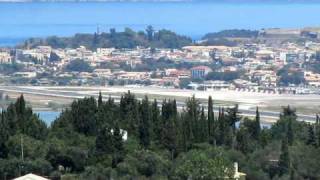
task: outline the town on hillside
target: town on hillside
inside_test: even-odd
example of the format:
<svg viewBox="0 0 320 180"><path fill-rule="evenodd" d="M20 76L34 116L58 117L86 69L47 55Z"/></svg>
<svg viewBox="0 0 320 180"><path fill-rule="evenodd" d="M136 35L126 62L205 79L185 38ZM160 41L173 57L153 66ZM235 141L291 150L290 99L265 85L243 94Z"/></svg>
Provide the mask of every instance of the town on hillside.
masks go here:
<svg viewBox="0 0 320 180"><path fill-rule="evenodd" d="M194 42L185 37L171 34L166 31L156 32L149 26L146 33L127 30L123 32L116 32L112 29L110 33L97 32L92 37L92 44L74 44L76 38L85 38L77 36L73 37L72 46L60 43L62 38L52 37L35 43L34 39L26 41L24 45L15 47L1 48L0 53L0 85L28 85L41 86L45 85L56 86L65 86L69 85L80 86L97 85L110 86L114 85L123 86L149 86L201 90L207 91L214 90L227 90L282 94L282 93L301 94L319 94L320 78L320 31L316 28L292 29L264 29L259 31L239 30L229 30L216 33L209 33L201 40ZM103 41L118 42L118 47L106 46ZM160 39L170 34L169 39ZM124 35L129 38L123 40ZM151 43L140 43L147 41Z"/></svg>

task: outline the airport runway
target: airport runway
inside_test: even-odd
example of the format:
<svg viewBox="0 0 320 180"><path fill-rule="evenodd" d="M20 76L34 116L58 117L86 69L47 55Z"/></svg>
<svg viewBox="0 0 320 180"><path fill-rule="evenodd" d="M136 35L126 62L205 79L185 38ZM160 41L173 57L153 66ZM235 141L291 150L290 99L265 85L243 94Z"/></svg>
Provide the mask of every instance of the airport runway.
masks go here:
<svg viewBox="0 0 320 180"><path fill-rule="evenodd" d="M29 86L0 86L0 91L25 94L30 94L36 96L52 97L56 97L70 99L78 99L90 96L97 97L100 90L105 96L107 100L110 94L115 100L115 101L119 101L121 94L129 90L133 93L143 94L151 94L166 97L166 93L171 96L184 97L190 97L193 92L181 90L169 89L155 89L154 91L150 89L115 87L70 87L72 86L64 87L51 87ZM248 103L245 102L245 98L238 97L234 99L235 103L239 103L239 110L243 116L254 117L256 112L252 109L248 108L248 104L252 107L255 107L254 101L259 102L259 98L248 98ZM260 111L261 121L266 124L270 124L275 122L278 120L280 113L271 111ZM315 122L315 115L298 114L298 120L302 121ZM185 101L177 101L178 108L182 110L185 105ZM208 99L205 93L195 94L197 98ZM217 112L218 111L218 107L214 107L214 111ZM221 98L215 98L213 95L213 99L224 100ZM231 101L231 98L226 98L226 101ZM203 104L205 108L207 104ZM293 102L296 99L292 98ZM238 96L241 96L240 92Z"/></svg>

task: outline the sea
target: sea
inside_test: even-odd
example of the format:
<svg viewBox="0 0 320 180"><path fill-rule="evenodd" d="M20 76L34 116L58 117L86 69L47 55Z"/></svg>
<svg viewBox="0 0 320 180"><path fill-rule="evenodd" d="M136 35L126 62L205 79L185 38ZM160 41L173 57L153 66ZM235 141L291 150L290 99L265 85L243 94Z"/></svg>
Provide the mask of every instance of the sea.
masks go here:
<svg viewBox="0 0 320 180"><path fill-rule="evenodd" d="M137 30L144 30L148 25L152 25L156 30L165 28L190 37L196 40L200 39L205 34L209 32L215 32L227 29L248 29L277 28L295 28L315 26L320 26L320 4L272 3L219 3L207 1L208 2L109 2L105 3L101 2L76 2L72 3L54 2L43 3L39 2L25 3L0 3L0 46L13 46L22 42L26 39L31 37L64 36L70 36L76 33L89 33L107 31L111 28L115 28L120 31L127 27Z"/></svg>

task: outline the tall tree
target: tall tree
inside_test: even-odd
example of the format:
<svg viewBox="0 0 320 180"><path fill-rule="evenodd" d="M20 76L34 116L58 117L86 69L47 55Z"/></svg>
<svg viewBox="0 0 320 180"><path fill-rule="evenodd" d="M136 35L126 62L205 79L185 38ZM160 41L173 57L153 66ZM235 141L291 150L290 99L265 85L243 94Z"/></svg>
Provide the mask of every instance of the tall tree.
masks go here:
<svg viewBox="0 0 320 180"><path fill-rule="evenodd" d="M290 168L290 157L288 143L288 139L286 138L285 137L282 141L281 148L281 152L278 163L279 170L279 174L282 175L288 173Z"/></svg>
<svg viewBox="0 0 320 180"><path fill-rule="evenodd" d="M25 129L28 118L27 116L33 114L31 113L27 113L26 104L23 94L21 94L19 98L18 97L14 105L17 118L18 122L17 123L19 129L23 134L25 131Z"/></svg>
<svg viewBox="0 0 320 180"><path fill-rule="evenodd" d="M211 96L209 96L208 103L208 129L209 143L214 144L216 143L215 136L215 129L216 131L214 116L213 105L213 101Z"/></svg>
<svg viewBox="0 0 320 180"><path fill-rule="evenodd" d="M224 108L219 108L219 114L217 124L218 122L218 127L217 138L216 138L218 146L219 145L223 145L225 142L225 135L226 129L228 126L226 124L224 112Z"/></svg>
<svg viewBox="0 0 320 180"><path fill-rule="evenodd" d="M171 152L171 159L172 159L176 156L177 152L177 130L174 117L172 117L170 118L164 122L164 126L162 138L162 145Z"/></svg>
<svg viewBox="0 0 320 180"><path fill-rule="evenodd" d="M107 154L111 154L115 152L115 145L113 136L111 127L106 126L105 127L101 129L98 133L95 143L95 149L97 156L102 156Z"/></svg>
<svg viewBox="0 0 320 180"><path fill-rule="evenodd" d="M0 158L6 158L8 153L8 151L6 143L9 137L10 133L9 124L7 123L3 112L1 112L0 123Z"/></svg>
<svg viewBox="0 0 320 180"><path fill-rule="evenodd" d="M55 52L51 51L49 58L49 62L56 62L61 60L61 59Z"/></svg>
<svg viewBox="0 0 320 180"><path fill-rule="evenodd" d="M241 151L241 152L245 154L248 153L249 153L249 145L250 139L248 131L245 127L240 127L240 128L237 132L236 138L237 142L237 149Z"/></svg>
<svg viewBox="0 0 320 180"><path fill-rule="evenodd" d="M198 100L194 97L196 96L193 96L187 100L186 105L186 115L187 125L189 130L187 135L189 140L191 140L191 142L195 142L199 141L200 134L199 129L199 120L201 112L199 104L200 104Z"/></svg>
<svg viewBox="0 0 320 180"><path fill-rule="evenodd" d="M261 130L260 119L260 115L258 107L256 107L256 111L255 124L255 128L253 133L253 137L258 140L259 140Z"/></svg>
<svg viewBox="0 0 320 180"><path fill-rule="evenodd" d="M208 140L208 128L207 123L208 125L206 118L204 110L204 107L202 106L200 118L199 125L199 129L200 133L199 142L204 142Z"/></svg>
<svg viewBox="0 0 320 180"><path fill-rule="evenodd" d="M292 123L293 119L291 118L288 119L287 128L287 135L288 143L290 146L293 145L294 140L293 125Z"/></svg>
<svg viewBox="0 0 320 180"><path fill-rule="evenodd" d="M313 126L312 125L308 125L308 135L306 143L307 145L316 146L317 146L316 138Z"/></svg>
<svg viewBox="0 0 320 180"><path fill-rule="evenodd" d="M296 122L297 116L295 110L296 109L293 109L289 106L283 108L283 112L280 115L280 119L285 120L286 122L286 135L288 142L288 143L290 146L293 145L294 140L293 123Z"/></svg>
<svg viewBox="0 0 320 180"><path fill-rule="evenodd" d="M99 91L98 102L98 108L101 108L103 104L103 99L101 91Z"/></svg>
<svg viewBox="0 0 320 180"><path fill-rule="evenodd" d="M152 41L154 36L154 28L150 25L149 25L146 30L148 39L150 41Z"/></svg>
<svg viewBox="0 0 320 180"><path fill-rule="evenodd" d="M320 118L318 114L316 114L316 119L315 128L315 132L317 139L317 144L319 148L320 146Z"/></svg>
<svg viewBox="0 0 320 180"><path fill-rule="evenodd" d="M85 98L80 100L74 101L71 105L71 111L72 117L71 115L71 120L76 131L82 133L86 135L96 135L98 129L96 121L96 117L97 107L96 99L92 97L88 98Z"/></svg>
<svg viewBox="0 0 320 180"><path fill-rule="evenodd" d="M160 116L160 111L158 107L158 103L156 99L155 98L151 106L151 114L152 128L151 126L152 130L152 134L154 138L156 141L160 141L161 139L161 128L162 130Z"/></svg>
<svg viewBox="0 0 320 180"><path fill-rule="evenodd" d="M226 121L227 119L227 124L226 128L224 132L225 132L225 144L230 147L233 148L235 147L236 143L236 123L241 120L240 119L238 108L238 105L236 105L232 108L228 108L227 110L227 114Z"/></svg>
<svg viewBox="0 0 320 180"><path fill-rule="evenodd" d="M150 134L150 114L149 101L147 96L145 96L145 97L142 101L140 108L140 116L139 131L139 135L140 143L144 148L148 148L150 144L151 139Z"/></svg>
<svg viewBox="0 0 320 180"><path fill-rule="evenodd" d="M123 132L121 132L118 121L116 121L113 129L112 130L114 150L115 150L113 154L112 161L112 166L113 168L117 167L118 163L119 163L123 160L125 153L125 151L123 143Z"/></svg>
<svg viewBox="0 0 320 180"><path fill-rule="evenodd" d="M15 104L11 104L7 107L6 111L4 110L3 109L2 116L3 114L3 119L5 119L8 124L10 131L9 130L10 135L14 135L18 130L19 126L18 119L15 106L13 105Z"/></svg>
<svg viewBox="0 0 320 180"><path fill-rule="evenodd" d="M238 106L237 104L232 108L228 108L227 111L227 117L228 125L232 127L233 133L235 133L236 129L236 124L239 120L240 122L240 119Z"/></svg>
<svg viewBox="0 0 320 180"><path fill-rule="evenodd" d="M128 91L128 93L125 94L121 97L120 102L120 107L119 114L122 125L123 125L130 135L137 135L138 133L139 119L138 114L139 116L139 106L137 101L134 95L130 93L130 91Z"/></svg>

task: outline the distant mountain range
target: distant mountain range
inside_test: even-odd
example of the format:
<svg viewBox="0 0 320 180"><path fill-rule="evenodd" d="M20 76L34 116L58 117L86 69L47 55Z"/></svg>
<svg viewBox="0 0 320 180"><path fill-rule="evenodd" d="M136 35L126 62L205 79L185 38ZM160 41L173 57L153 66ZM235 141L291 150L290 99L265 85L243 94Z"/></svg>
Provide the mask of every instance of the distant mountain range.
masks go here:
<svg viewBox="0 0 320 180"><path fill-rule="evenodd" d="M0 2L205 2L224 3L320 3L320 0L0 0Z"/></svg>

